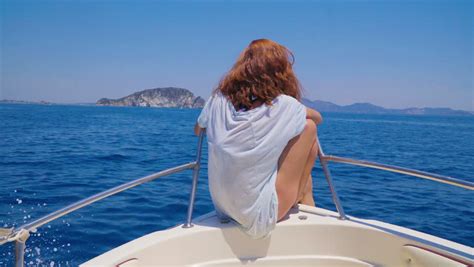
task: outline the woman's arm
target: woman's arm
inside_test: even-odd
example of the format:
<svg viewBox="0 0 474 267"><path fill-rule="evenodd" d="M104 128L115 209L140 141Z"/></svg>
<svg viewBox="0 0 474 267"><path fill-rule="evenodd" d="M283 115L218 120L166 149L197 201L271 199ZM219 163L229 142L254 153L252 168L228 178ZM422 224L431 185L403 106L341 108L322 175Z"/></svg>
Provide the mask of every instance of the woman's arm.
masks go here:
<svg viewBox="0 0 474 267"><path fill-rule="evenodd" d="M321 124L323 120L321 114L317 111L313 109L307 107L306 114L306 118L314 121L316 125Z"/></svg>
<svg viewBox="0 0 474 267"><path fill-rule="evenodd" d="M205 130L205 128L201 128L198 124L197 122L194 127L194 132L196 136L199 136L201 131L204 130Z"/></svg>

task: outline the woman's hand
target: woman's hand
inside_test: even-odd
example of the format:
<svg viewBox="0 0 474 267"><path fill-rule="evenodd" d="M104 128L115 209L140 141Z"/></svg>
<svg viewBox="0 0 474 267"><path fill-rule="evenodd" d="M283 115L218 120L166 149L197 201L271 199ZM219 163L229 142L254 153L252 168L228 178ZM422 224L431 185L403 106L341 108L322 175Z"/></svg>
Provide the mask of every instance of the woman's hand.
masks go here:
<svg viewBox="0 0 474 267"><path fill-rule="evenodd" d="M194 132L196 136L199 136L201 132L201 131L205 130L205 128L201 128L198 124L197 122L194 127Z"/></svg>
<svg viewBox="0 0 474 267"><path fill-rule="evenodd" d="M316 125L321 124L323 120L321 114L317 111L313 109L307 107L306 114L306 118L309 119L313 120Z"/></svg>

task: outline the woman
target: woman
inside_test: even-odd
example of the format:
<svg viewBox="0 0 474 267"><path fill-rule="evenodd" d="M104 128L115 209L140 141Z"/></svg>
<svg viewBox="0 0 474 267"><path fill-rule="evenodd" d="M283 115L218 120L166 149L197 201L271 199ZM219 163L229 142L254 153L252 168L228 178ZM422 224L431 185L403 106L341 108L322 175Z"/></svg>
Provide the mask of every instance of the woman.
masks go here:
<svg viewBox="0 0 474 267"><path fill-rule="evenodd" d="M307 108L299 102L301 95L300 85L292 69L293 56L287 48L270 40L261 39L252 41L242 53L230 71L226 74L205 104L195 127L196 135L206 128L209 153L208 171L210 193L219 218L233 220L248 234L254 238L262 238L268 236L278 220L283 219L292 206L298 203L313 205L311 171L318 152L318 146L316 136L316 125L322 122L321 116L317 111Z"/></svg>

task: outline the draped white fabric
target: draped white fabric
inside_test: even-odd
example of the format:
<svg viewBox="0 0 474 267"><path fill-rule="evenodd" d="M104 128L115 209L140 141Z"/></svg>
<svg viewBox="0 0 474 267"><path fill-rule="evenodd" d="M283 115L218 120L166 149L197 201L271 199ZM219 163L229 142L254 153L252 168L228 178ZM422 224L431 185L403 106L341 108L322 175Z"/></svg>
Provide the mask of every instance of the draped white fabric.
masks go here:
<svg viewBox="0 0 474 267"><path fill-rule="evenodd" d="M278 201L275 186L277 174L278 160L288 141L302 132L306 122L306 108L298 100L286 95L280 95L272 101L272 105L263 105L247 111L236 111L231 102L219 92L212 95L207 101L198 119L199 127L206 128L209 154L208 166L209 186L212 199L218 215L222 217L231 219L253 238L260 238L268 236L275 226L278 212Z"/></svg>

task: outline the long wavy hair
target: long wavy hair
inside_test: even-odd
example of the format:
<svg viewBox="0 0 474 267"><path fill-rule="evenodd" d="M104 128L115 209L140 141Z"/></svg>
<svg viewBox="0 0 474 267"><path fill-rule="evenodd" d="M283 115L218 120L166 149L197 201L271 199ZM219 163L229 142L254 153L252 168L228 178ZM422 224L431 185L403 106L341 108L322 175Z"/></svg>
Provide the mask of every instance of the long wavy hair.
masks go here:
<svg viewBox="0 0 474 267"><path fill-rule="evenodd" d="M242 52L236 62L227 74L221 80L215 92L221 91L223 95L229 98L233 105L238 108L250 109L255 101L260 101L268 105L272 105L272 100L281 94L285 94L293 97L299 101L301 98L301 86L292 68L294 61L294 57L291 51L284 46L267 39L259 39L251 42L247 48Z"/></svg>

